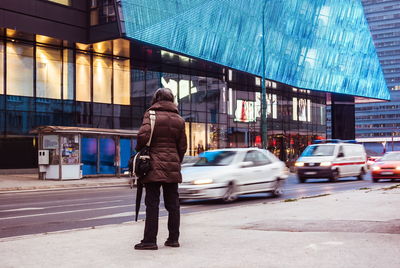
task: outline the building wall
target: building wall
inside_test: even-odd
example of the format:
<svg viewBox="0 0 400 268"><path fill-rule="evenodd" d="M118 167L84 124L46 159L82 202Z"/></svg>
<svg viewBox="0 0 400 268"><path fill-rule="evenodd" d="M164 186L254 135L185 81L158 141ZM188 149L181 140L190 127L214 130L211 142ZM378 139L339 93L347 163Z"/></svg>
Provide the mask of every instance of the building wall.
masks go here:
<svg viewBox="0 0 400 268"><path fill-rule="evenodd" d="M88 8L88 1L84 0L3 0L0 3L0 26L4 27L22 32L33 33L49 36L73 42L88 42L88 27L89 23Z"/></svg>
<svg viewBox="0 0 400 268"><path fill-rule="evenodd" d="M400 2L391 0L382 0L378 1L368 0L363 0L364 9L381 64L388 87L391 91L391 101L383 103L359 104L356 107L356 134L357 138L389 138L393 135L396 137L400 135L400 41Z"/></svg>
<svg viewBox="0 0 400 268"><path fill-rule="evenodd" d="M30 131L38 126L51 125L127 129L138 129L141 124L144 112L149 107L154 92L160 87L168 87L173 90L182 115L186 121L186 130L189 142L188 155L195 155L204 150L217 148L261 146L260 121L261 93L261 78L219 66L122 39L117 39L91 44L73 43L41 35L28 33L2 28L0 34L0 139L2 148L16 148L12 155L0 155L0 168L9 168L11 162L20 167L34 167L36 159L18 157L28 151L34 154L36 146L35 137ZM295 88L267 80L268 102L268 121L269 149L285 160L293 160L312 140L325 135L325 94ZM21 150L21 144L30 144L29 149Z"/></svg>

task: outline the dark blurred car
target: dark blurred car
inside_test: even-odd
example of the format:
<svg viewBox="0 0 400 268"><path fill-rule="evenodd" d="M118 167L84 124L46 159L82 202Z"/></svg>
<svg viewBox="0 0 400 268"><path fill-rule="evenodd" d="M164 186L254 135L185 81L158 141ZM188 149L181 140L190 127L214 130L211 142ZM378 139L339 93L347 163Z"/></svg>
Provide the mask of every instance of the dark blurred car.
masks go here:
<svg viewBox="0 0 400 268"><path fill-rule="evenodd" d="M394 152L389 152L387 153L381 158L377 161L375 163L372 167L372 171L371 173L373 182L377 182L381 179L400 179L400 151L392 151Z"/></svg>

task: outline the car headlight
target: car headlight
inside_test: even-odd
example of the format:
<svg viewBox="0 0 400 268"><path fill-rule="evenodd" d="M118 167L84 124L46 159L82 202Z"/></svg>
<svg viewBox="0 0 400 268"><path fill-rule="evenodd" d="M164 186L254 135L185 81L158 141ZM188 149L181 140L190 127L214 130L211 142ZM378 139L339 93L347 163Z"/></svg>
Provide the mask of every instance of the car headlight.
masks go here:
<svg viewBox="0 0 400 268"><path fill-rule="evenodd" d="M198 185L209 184L213 183L213 180L211 179L197 179L199 180L195 180L192 182L194 185Z"/></svg>
<svg viewBox="0 0 400 268"><path fill-rule="evenodd" d="M304 163L302 162L296 162L295 165L297 167L303 167L304 165Z"/></svg>
<svg viewBox="0 0 400 268"><path fill-rule="evenodd" d="M320 166L327 167L332 165L332 163L328 161L324 162L322 162L321 161Z"/></svg>
<svg viewBox="0 0 400 268"><path fill-rule="evenodd" d="M379 166L374 166L372 169L372 170L377 171L381 169Z"/></svg>

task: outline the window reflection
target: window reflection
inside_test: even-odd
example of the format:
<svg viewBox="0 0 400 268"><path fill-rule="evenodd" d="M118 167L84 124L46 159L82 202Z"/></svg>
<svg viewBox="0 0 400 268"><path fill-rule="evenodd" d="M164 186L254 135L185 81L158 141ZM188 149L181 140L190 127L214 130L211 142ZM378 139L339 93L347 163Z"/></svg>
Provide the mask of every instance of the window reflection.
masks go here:
<svg viewBox="0 0 400 268"><path fill-rule="evenodd" d="M73 54L72 50L68 49L64 49L63 54L63 99L68 100L73 100L74 98L74 71Z"/></svg>
<svg viewBox="0 0 400 268"><path fill-rule="evenodd" d="M44 98L61 99L61 77L62 67L61 54L61 50L43 47L38 46L36 50L36 96L39 97Z"/></svg>
<svg viewBox="0 0 400 268"><path fill-rule="evenodd" d="M2 42L0 42L0 75L0 94L4 94L4 81L3 83L4 75L4 46Z"/></svg>
<svg viewBox="0 0 400 268"><path fill-rule="evenodd" d="M7 93L9 95L26 96L33 97L33 47L28 45L21 44L14 42L7 42Z"/></svg>
<svg viewBox="0 0 400 268"><path fill-rule="evenodd" d="M122 39L117 39L113 40L113 55L118 56L125 57L129 57L130 55L130 43L128 40Z"/></svg>
<svg viewBox="0 0 400 268"><path fill-rule="evenodd" d="M111 103L111 92L112 70L112 63L111 59L104 57L94 56L93 63L93 101L101 103Z"/></svg>
<svg viewBox="0 0 400 268"><path fill-rule="evenodd" d="M129 105L130 103L130 65L129 60L124 60L114 59L114 94L113 96L114 100L114 104Z"/></svg>
<svg viewBox="0 0 400 268"><path fill-rule="evenodd" d="M205 143L206 139L206 124L200 123L192 123L191 134L191 145L190 152L191 150L191 155L197 155L204 151L205 151L206 145Z"/></svg>
<svg viewBox="0 0 400 268"><path fill-rule="evenodd" d="M67 6L71 5L70 0L48 0L48 1L56 3L63 5L67 5Z"/></svg>
<svg viewBox="0 0 400 268"><path fill-rule="evenodd" d="M77 87L76 94L76 99L79 101L84 101L88 102L91 101L91 91L90 93L91 77L90 56L86 54L78 53L76 55L76 89Z"/></svg>

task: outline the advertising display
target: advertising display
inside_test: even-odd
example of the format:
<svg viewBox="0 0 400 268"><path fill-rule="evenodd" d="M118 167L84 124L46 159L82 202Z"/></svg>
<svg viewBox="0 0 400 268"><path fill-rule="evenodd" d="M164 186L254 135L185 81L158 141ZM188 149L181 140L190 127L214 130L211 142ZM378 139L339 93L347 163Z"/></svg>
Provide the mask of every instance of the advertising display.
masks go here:
<svg viewBox="0 0 400 268"><path fill-rule="evenodd" d="M74 165L79 164L79 139L78 135L63 135L65 136L61 136L62 154L62 164L65 165Z"/></svg>
<svg viewBox="0 0 400 268"><path fill-rule="evenodd" d="M237 100L236 103L235 117L235 121L240 122L256 122L261 116L261 94L257 91L255 94L256 101L244 100ZM267 94L267 98L266 100L267 106L266 110L268 119L269 118L277 119L277 94Z"/></svg>

